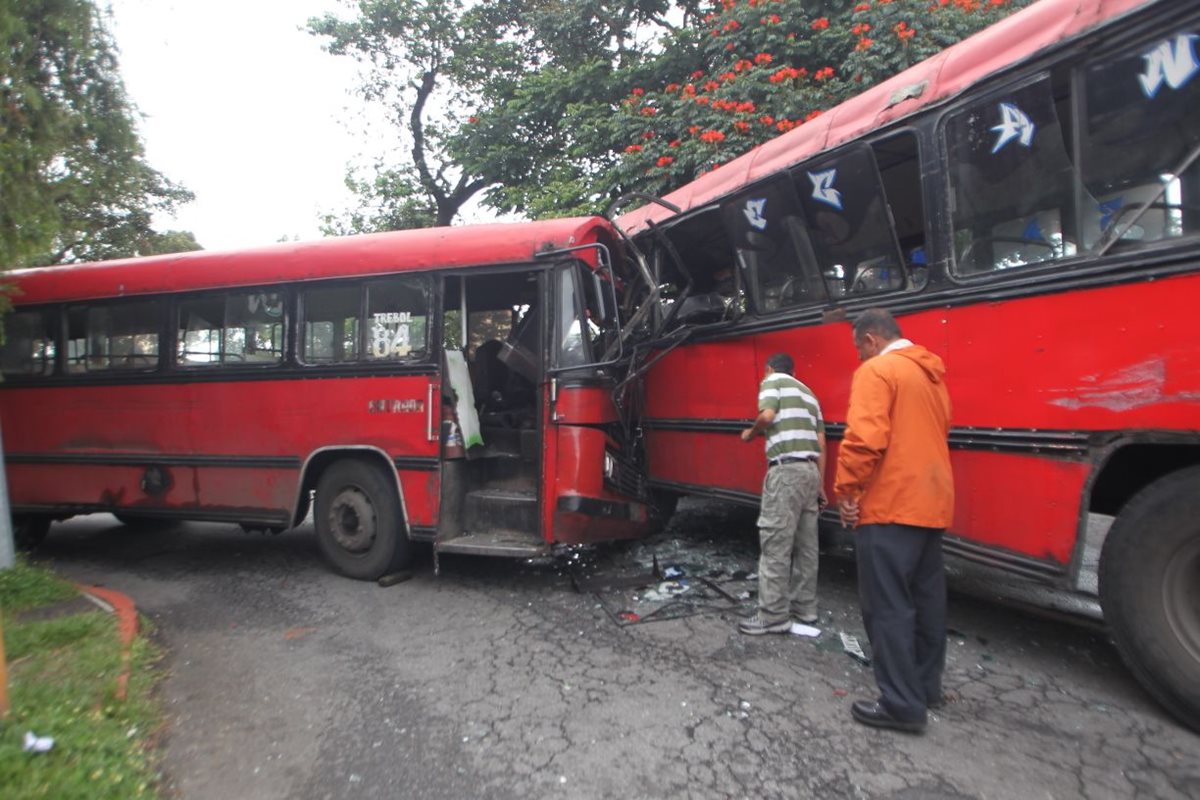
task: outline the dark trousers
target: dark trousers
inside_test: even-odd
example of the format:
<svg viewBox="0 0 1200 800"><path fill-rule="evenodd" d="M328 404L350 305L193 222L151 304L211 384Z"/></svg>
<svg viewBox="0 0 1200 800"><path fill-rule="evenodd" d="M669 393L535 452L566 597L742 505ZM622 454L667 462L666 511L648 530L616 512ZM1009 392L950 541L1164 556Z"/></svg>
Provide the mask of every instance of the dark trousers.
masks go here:
<svg viewBox="0 0 1200 800"><path fill-rule="evenodd" d="M892 716L905 721L923 721L926 717L927 702L942 695L941 681L945 661L946 591L942 549L942 530L895 524L859 526L855 535L860 598L864 625L871 645L874 674L881 694L879 701Z"/></svg>

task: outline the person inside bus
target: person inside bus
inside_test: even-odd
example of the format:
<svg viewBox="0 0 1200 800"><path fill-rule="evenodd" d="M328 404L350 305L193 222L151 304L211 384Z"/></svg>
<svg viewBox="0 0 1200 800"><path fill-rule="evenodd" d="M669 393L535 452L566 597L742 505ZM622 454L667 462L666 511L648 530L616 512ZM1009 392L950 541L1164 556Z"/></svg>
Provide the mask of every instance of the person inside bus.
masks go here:
<svg viewBox="0 0 1200 800"><path fill-rule="evenodd" d="M880 694L876 701L855 700L851 709L853 718L864 725L914 732L925 729L928 708L941 706L945 653L946 590L942 551L943 532L953 519L954 489L948 447L950 404L942 358L904 338L891 313L879 308L866 310L853 323L852 332L861 363L853 375L845 433L838 454L834 490L843 526L854 529L862 618L872 649L872 665Z"/></svg>
<svg viewBox="0 0 1200 800"><path fill-rule="evenodd" d="M740 433L743 441L750 442L760 433L766 436L767 471L764 480L759 520L760 542L758 611L751 617L740 622L737 629L748 636L789 632L794 620L807 625L817 622L818 516L825 499L823 481L826 453L824 425L819 403L810 389L794 377L794 360L784 352L769 356L759 391L759 413L753 425Z"/></svg>

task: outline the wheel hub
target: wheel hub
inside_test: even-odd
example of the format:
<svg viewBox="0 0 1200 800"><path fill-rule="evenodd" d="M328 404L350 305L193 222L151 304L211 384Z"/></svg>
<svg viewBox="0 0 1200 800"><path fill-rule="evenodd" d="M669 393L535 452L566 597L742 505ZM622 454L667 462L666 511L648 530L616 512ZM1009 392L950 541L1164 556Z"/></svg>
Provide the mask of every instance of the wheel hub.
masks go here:
<svg viewBox="0 0 1200 800"><path fill-rule="evenodd" d="M330 529L339 547L351 553L364 553L370 549L376 538L376 521L373 507L368 497L358 489L348 488L339 493L330 506L329 517Z"/></svg>

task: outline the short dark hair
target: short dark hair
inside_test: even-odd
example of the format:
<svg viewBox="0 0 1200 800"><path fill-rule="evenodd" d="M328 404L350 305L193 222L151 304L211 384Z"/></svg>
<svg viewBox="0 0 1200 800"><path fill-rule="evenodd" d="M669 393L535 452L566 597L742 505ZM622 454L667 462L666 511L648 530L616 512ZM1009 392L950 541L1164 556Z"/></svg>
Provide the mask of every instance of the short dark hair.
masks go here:
<svg viewBox="0 0 1200 800"><path fill-rule="evenodd" d="M853 322L853 336L857 341L867 334L874 334L888 340L899 339L902 335L901 330L892 314L884 308L873 308L863 311Z"/></svg>
<svg viewBox="0 0 1200 800"><path fill-rule="evenodd" d="M775 353L767 359L766 364L776 372L785 373L791 375L794 370L794 362L791 356L785 353Z"/></svg>

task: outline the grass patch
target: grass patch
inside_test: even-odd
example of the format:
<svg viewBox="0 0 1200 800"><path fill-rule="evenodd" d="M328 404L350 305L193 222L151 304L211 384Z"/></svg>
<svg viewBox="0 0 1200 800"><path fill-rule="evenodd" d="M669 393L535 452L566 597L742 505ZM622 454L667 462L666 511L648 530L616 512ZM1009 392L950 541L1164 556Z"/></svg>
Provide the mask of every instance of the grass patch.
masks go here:
<svg viewBox="0 0 1200 800"><path fill-rule="evenodd" d="M114 616L97 610L44 620L13 622L12 611L69 600L76 590L45 571L21 563L16 569L0 572L0 586L11 711L6 722L0 725L0 786L5 800L21 798L158 798L156 757L152 745L162 719L153 695L158 652L140 635L132 644L129 682L126 700L116 700L118 678L125 669ZM22 752L25 731L55 738L53 750L42 755Z"/></svg>
<svg viewBox="0 0 1200 800"><path fill-rule="evenodd" d="M38 606L47 605L77 596L78 592L72 585L45 570L28 565L19 559L12 569L0 571L0 608L9 613Z"/></svg>

